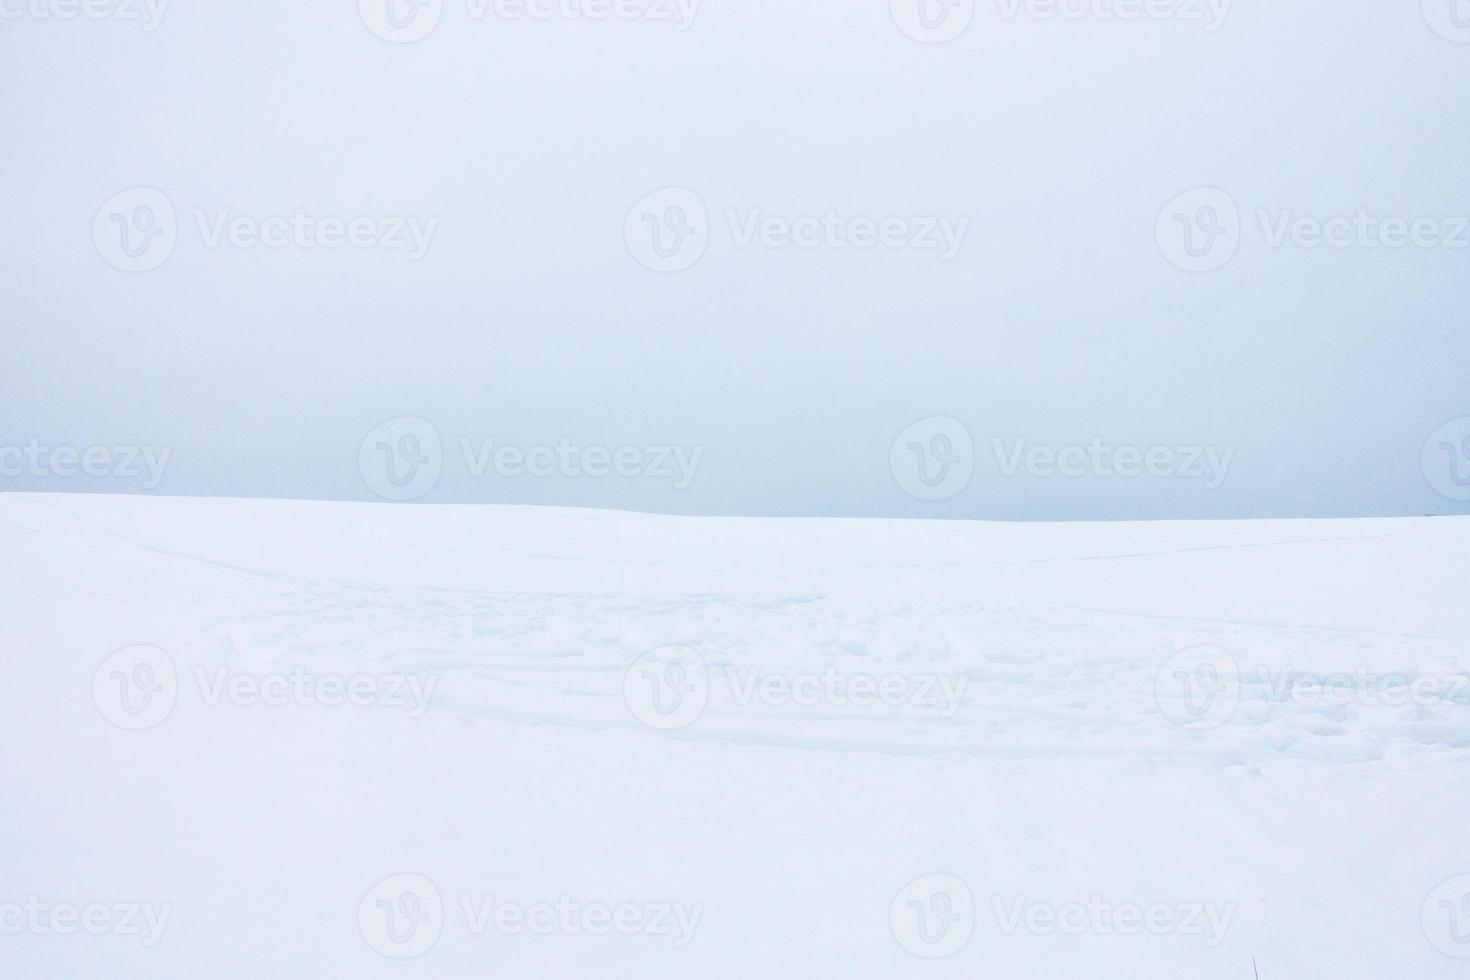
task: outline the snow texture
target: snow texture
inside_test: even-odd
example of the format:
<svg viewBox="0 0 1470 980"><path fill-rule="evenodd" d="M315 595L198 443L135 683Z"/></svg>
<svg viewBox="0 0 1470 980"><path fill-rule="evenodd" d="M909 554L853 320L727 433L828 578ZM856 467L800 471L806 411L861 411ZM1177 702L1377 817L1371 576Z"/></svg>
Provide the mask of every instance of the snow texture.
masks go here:
<svg viewBox="0 0 1470 980"><path fill-rule="evenodd" d="M764 977L1228 978L1274 980L1450 980L1470 973L1470 518L1024 525L935 521L682 518L552 509L11 494L0 496L0 595L6 623L0 708L12 741L0 764L0 976L17 978Z"/></svg>

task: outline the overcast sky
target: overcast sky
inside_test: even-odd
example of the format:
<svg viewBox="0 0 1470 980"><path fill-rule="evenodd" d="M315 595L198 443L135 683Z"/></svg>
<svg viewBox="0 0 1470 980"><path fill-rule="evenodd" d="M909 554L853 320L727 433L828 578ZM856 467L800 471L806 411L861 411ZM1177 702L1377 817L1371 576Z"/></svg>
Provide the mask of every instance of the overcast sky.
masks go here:
<svg viewBox="0 0 1470 980"><path fill-rule="evenodd" d="M586 6L468 0L203 3L95 0L98 18L58 19L66 0L0 0L3 176L0 198L0 489L564 504L685 513L1079 519L1464 513L1470 510L1470 125L1470 15L1438 0L1154 0L1155 15L1121 20L1114 5L1073 2L1074 18L1007 0L918 8L919 0L629 0Z"/></svg>

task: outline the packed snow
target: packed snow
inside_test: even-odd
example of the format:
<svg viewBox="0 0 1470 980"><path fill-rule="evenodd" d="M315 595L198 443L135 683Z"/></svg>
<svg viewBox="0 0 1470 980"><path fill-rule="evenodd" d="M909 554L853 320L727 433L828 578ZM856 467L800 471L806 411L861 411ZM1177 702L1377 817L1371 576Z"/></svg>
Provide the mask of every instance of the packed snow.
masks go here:
<svg viewBox="0 0 1470 980"><path fill-rule="evenodd" d="M13 738L0 763L0 977L629 977L1448 979L1470 976L1470 518L1024 525L949 521L681 518L564 509L0 494L0 598L6 610L0 716Z"/></svg>

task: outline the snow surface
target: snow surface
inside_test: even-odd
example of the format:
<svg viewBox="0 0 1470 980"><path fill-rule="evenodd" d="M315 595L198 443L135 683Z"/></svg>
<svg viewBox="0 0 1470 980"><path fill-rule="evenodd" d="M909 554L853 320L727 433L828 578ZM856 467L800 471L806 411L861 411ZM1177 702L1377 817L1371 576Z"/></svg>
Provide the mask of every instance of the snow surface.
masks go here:
<svg viewBox="0 0 1470 980"><path fill-rule="evenodd" d="M1470 518L1038 525L950 522L677 518L582 510L0 494L0 596L6 621L0 715L11 738L0 763L0 976L9 978L740 977L1252 978L1369 978L1470 977ZM249 683L305 674L377 683L383 704L337 704L320 691L277 707L253 698ZM26 904L166 910L162 929L73 929ZM139 716L120 712L114 685L134 682L140 656L175 677ZM888 699L862 696L860 677L888 686ZM684 683L685 701L661 701L664 681Z"/></svg>

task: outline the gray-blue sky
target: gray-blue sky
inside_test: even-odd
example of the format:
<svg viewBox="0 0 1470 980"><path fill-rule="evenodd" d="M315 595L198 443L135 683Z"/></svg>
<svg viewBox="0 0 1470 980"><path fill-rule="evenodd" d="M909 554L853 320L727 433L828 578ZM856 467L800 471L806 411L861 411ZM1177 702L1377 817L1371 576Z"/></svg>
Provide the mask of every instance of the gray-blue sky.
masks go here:
<svg viewBox="0 0 1470 980"><path fill-rule="evenodd" d="M167 446L172 456L155 493L378 499L358 469L363 436L397 415L429 419L444 439L443 473L424 501L576 504L686 513L887 515L1038 519L1455 513L1468 507L1435 491L1420 462L1426 438L1448 420L1470 416L1470 248L1383 248L1272 246L1260 216L1451 218L1470 214L1469 49L1432 31L1418 0L1232 4L1220 29L1181 20L1050 19L983 2L965 33L942 45L905 37L885 2L705 0L687 31L664 22L510 19L447 0L437 30L415 44L387 44L368 30L353 3L186 4L175 0L153 32L125 21L0 20L6 179L0 183L0 444ZM210 247L195 212L264 218L302 210L314 217L437 217L428 254L411 262L403 250ZM459 439L514 444L701 448L698 476L683 490L662 479L469 474ZM964 217L970 224L955 258L915 248L741 247L736 227L754 209L767 216ZM992 439L1011 446L1233 447L1229 476L1213 490L1190 478L1003 475ZM623 227L634 202L660 187L691 188L709 211L708 248L690 269L659 274L634 260ZM177 210L178 245L158 269L127 274L104 261L91 232L100 205L135 186L162 189ZM950 499L928 503L905 493L889 466L893 440L917 418L959 418L975 439L974 478ZM1222 269L1191 273L1172 265L1156 237L1155 218L1178 193L1220 187L1239 208L1240 247ZM57 474L0 478L4 489L139 490L136 480Z"/></svg>

